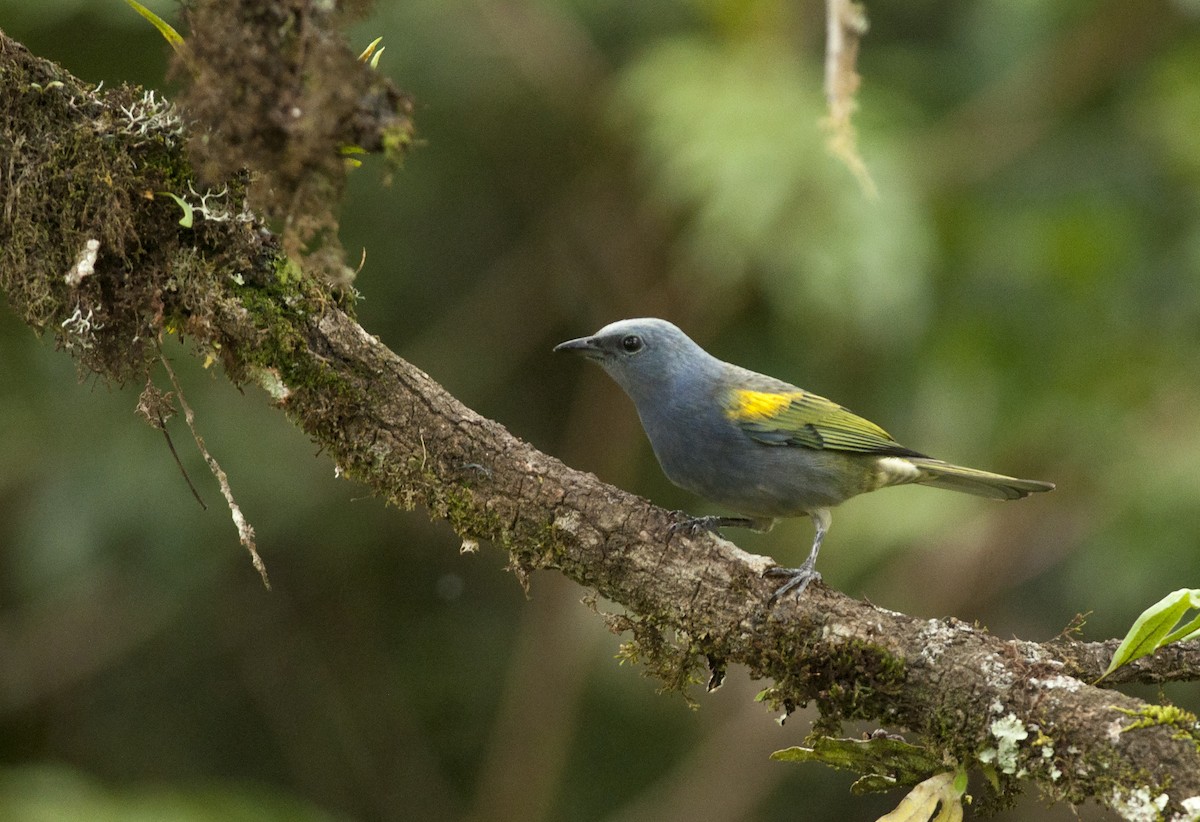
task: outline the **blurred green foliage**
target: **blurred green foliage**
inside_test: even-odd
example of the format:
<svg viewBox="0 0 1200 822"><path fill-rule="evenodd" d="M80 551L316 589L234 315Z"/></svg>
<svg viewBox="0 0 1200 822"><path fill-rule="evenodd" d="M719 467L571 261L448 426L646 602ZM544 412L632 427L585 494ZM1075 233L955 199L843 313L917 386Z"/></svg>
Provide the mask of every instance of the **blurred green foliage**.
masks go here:
<svg viewBox="0 0 1200 822"><path fill-rule="evenodd" d="M920 489L899 489L853 501L840 510L822 559L829 584L910 614L978 619L998 634L1047 639L1088 611L1087 639L1121 635L1139 612L1171 589L1200 585L1200 140L1200 6L1186 0L868 3L872 27L861 48L860 145L882 196L871 203L822 144L823 3L776 0L522 0L382 0L350 35L355 48L383 35L383 69L415 96L421 144L389 189L371 161L354 174L341 222L347 249L366 248L361 322L471 405L551 453L672 508L703 508L661 478L627 401L597 370L549 356L551 344L624 316L665 315L719 355L823 393L885 425L901 442L957 462L1058 482L1054 494L1006 506ZM276 590L264 593L180 420L170 431L210 510L195 505L161 438L132 414L140 386L75 385L72 362L0 311L0 814L15 818L131 818L143 807L160 819L324 817L367 819L873 819L897 799L850 797L848 777L766 760L808 731L803 712L781 729L750 699L758 686L737 672L694 713L613 658L617 642L578 601L585 592L549 574L536 575L528 602L494 550L461 557L449 529L366 498L253 390L244 394L171 347L204 435L256 530ZM0 0L4 30L86 79L163 87L169 47L122 2ZM738 544L794 562L810 540L809 523L793 522ZM1000 819L1070 819L1031 800ZM1194 684L1165 691L1191 711L1200 707ZM175 23L172 3L146 4Z"/></svg>
<svg viewBox="0 0 1200 822"><path fill-rule="evenodd" d="M134 791L112 791L82 777L76 772L63 768L44 767L11 769L0 775L0 817L23 822L63 822L67 820L87 820L91 822L161 822L168 819L177 822L333 822L338 818L291 799L274 796L263 790L246 790L235 787L178 788L144 787Z"/></svg>

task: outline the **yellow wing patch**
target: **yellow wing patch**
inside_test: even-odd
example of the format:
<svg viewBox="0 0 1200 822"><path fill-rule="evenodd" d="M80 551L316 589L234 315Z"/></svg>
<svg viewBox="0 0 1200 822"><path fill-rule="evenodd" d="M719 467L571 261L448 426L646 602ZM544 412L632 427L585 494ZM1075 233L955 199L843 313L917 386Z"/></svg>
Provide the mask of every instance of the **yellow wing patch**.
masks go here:
<svg viewBox="0 0 1200 822"><path fill-rule="evenodd" d="M814 449L903 456L923 456L896 443L884 429L827 399L798 389L778 392L732 389L725 400L725 415L752 439L771 446L794 446Z"/></svg>
<svg viewBox="0 0 1200 822"><path fill-rule="evenodd" d="M804 396L804 392L774 393L760 392L748 390L734 390L732 397L732 402L726 412L727 416L732 420L740 422L760 420L771 418L794 401Z"/></svg>

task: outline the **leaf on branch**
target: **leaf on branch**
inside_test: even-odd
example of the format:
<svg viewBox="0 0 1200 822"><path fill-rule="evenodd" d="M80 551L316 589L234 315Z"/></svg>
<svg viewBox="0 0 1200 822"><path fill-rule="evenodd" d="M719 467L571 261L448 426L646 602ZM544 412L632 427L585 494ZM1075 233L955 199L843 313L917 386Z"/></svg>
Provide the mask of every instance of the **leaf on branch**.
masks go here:
<svg viewBox="0 0 1200 822"><path fill-rule="evenodd" d="M963 797L966 785L966 772L961 770L940 773L920 783L907 794L893 811L880 818L876 822L960 822L963 818Z"/></svg>
<svg viewBox="0 0 1200 822"><path fill-rule="evenodd" d="M166 191L156 192L166 196L174 200L182 210L183 214L179 221L179 225L186 228L192 228L194 219L194 211L192 206L187 201L171 192Z"/></svg>
<svg viewBox="0 0 1200 822"><path fill-rule="evenodd" d="M363 63L369 63L371 68L377 69L381 57L386 47L380 47L376 50L383 38L381 36L374 39L358 56L358 60Z"/></svg>
<svg viewBox="0 0 1200 822"><path fill-rule="evenodd" d="M180 55L186 57L186 45L183 37L169 24L149 9L135 0L124 0L128 5L155 27L171 47Z"/></svg>
<svg viewBox="0 0 1200 822"><path fill-rule="evenodd" d="M797 746L774 752L769 756L772 760L801 762L814 761L833 767L865 775L853 784L852 790L856 793L885 791L895 787L916 785L929 775L944 768L945 762L925 748L894 738L883 736L865 740L844 738L818 737L811 748Z"/></svg>
<svg viewBox="0 0 1200 822"><path fill-rule="evenodd" d="M1200 637L1200 614L1181 627L1175 628L1191 609L1200 609L1200 589L1179 589L1166 596L1143 612L1135 621L1115 652L1109 666L1097 682L1102 680L1118 668L1134 660L1152 653L1163 646L1179 641L1185 641Z"/></svg>

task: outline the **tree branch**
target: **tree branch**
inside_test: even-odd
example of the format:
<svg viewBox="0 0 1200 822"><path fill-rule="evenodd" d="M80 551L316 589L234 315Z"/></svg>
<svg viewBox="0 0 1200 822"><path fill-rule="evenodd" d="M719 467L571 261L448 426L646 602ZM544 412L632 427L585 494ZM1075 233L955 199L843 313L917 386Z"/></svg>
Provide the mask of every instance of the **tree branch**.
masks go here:
<svg viewBox="0 0 1200 822"><path fill-rule="evenodd" d="M256 383L351 476L399 507L423 506L467 540L487 540L509 552L514 572L552 568L628 609L612 623L633 635L625 650L673 689L684 690L708 677L718 682L727 663L744 663L754 677L773 681L766 698L784 712L815 701L828 728L845 719L866 719L915 731L938 758L990 763L1003 795L1032 780L1053 798L1077 803L1091 796L1123 813L1144 800L1180 818L1200 803L1200 755L1194 721L1087 682L1103 668L1108 645L1005 641L955 619L923 620L891 612L815 584L800 600L765 606L773 585L759 576L771 563L713 535L670 535L671 514L544 454L468 408L361 328L332 290L299 271L264 226L244 210L237 181L203 199L189 194L183 127L171 108L130 87L98 92L0 34L0 282L15 309L38 331L51 330L85 367L114 380L142 378L155 366L155 338L172 331L188 335L199 355L219 358L232 381ZM1171 678L1169 667L1185 661L1194 675L1198 653L1193 643L1130 668L1152 682ZM89 239L100 241L93 269L67 281ZM194 202L199 217L190 229L178 225L179 207L162 190Z"/></svg>
<svg viewBox="0 0 1200 822"><path fill-rule="evenodd" d="M1105 677L1104 684L1109 685L1128 683L1158 684L1170 682L1194 681L1200 678L1200 641L1174 643L1159 649L1155 653L1129 662ZM1097 680L1103 675L1121 640L1116 638L1100 642L1082 642L1061 638L1042 644L1044 652L1063 663L1065 674L1090 682Z"/></svg>

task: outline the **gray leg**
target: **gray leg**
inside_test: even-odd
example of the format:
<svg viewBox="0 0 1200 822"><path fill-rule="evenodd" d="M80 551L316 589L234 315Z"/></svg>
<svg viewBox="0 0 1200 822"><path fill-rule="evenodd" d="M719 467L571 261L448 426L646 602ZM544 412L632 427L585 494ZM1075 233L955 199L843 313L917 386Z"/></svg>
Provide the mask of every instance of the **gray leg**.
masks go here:
<svg viewBox="0 0 1200 822"><path fill-rule="evenodd" d="M772 594L768 604L772 604L784 595L794 590L798 598L810 582L821 579L821 575L815 569L815 563L824 537L831 523L831 512L824 507L809 512L815 526L815 534L810 554L800 567L794 569L779 567L773 567L764 572L763 576L781 576L788 577L787 581Z"/></svg>

